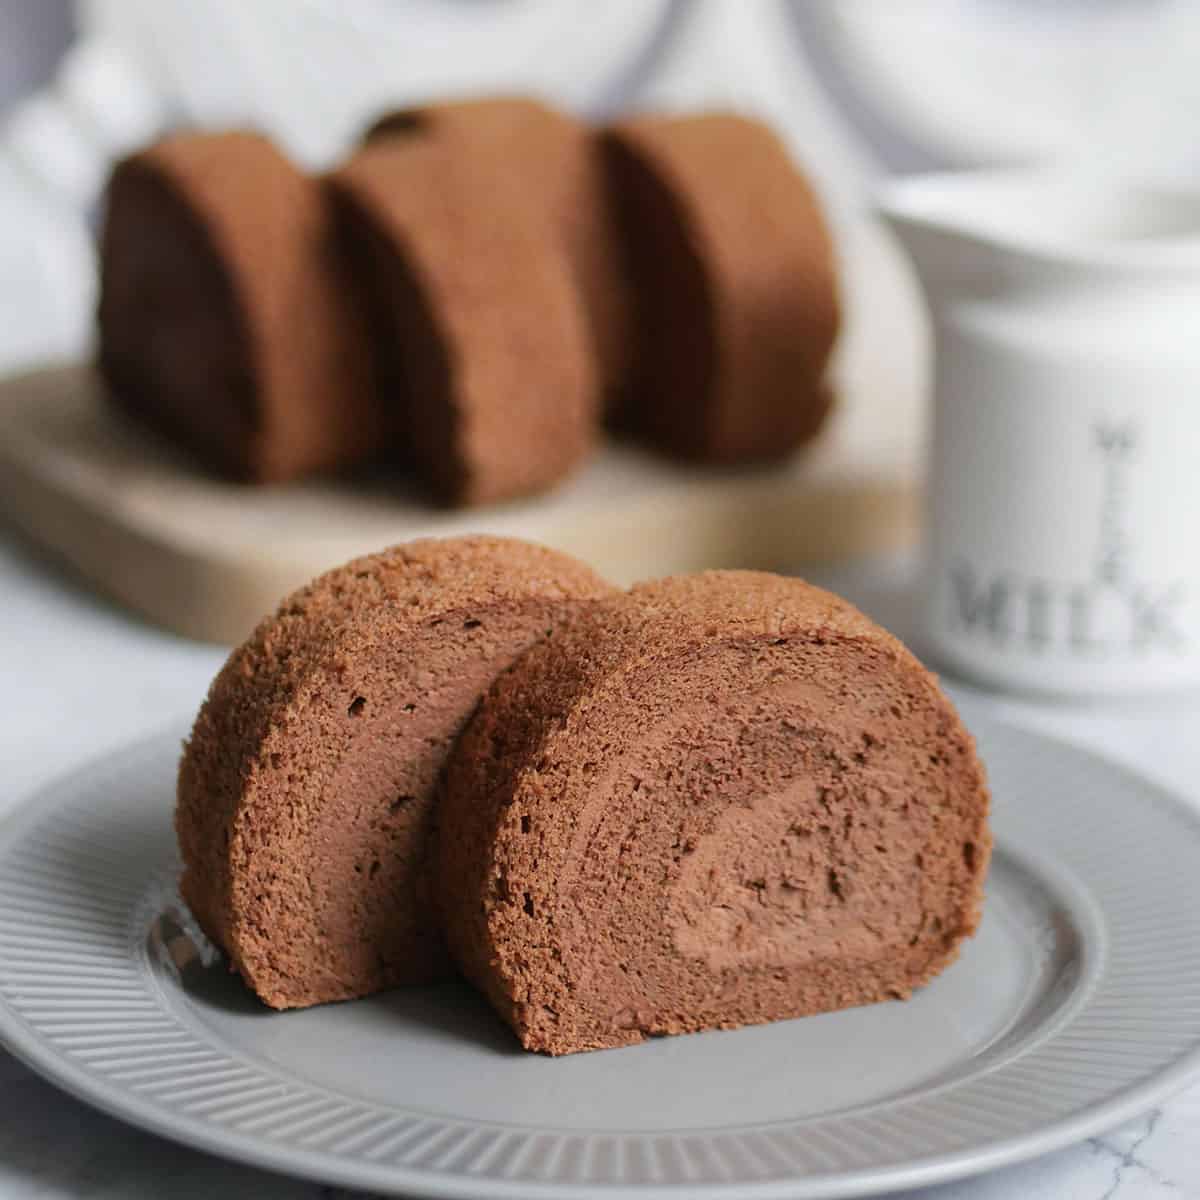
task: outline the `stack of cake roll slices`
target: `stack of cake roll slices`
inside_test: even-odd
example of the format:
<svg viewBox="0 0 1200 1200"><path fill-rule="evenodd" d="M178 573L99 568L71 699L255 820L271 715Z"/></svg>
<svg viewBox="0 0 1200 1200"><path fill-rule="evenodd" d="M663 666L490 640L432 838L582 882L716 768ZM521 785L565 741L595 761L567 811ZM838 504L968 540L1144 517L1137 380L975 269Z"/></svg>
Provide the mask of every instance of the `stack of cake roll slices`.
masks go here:
<svg viewBox="0 0 1200 1200"><path fill-rule="evenodd" d="M377 118L345 161L321 176L307 173L254 131L177 132L118 163L108 184L101 236L98 368L113 406L171 440L219 475L251 483L274 483L376 463L394 464L419 481L432 502L454 506L483 504L549 490L585 461L604 427L670 456L697 462L737 463L780 458L817 435L833 399L825 374L839 325L833 247L814 190L767 125L735 113L639 114L598 129L530 98L493 96L398 110Z"/></svg>
<svg viewBox="0 0 1200 1200"><path fill-rule="evenodd" d="M481 991L527 1049L554 1055L635 1044L651 1037L766 1022L907 996L947 966L977 926L991 846L986 778L971 737L934 678L901 643L840 598L793 578L736 570L652 580L622 592L567 555L519 540L475 536L404 544L333 570L286 599L226 661L201 708L180 762L176 824L184 865L180 890L199 926L266 1006L293 1009L462 976Z"/></svg>

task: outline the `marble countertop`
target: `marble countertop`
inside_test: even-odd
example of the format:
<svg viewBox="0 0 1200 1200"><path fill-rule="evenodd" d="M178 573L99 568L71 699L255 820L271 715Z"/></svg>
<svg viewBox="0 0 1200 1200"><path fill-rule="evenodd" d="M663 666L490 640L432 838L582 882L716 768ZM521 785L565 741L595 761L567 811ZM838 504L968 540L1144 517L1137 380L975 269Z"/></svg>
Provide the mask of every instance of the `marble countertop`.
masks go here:
<svg viewBox="0 0 1200 1200"><path fill-rule="evenodd" d="M86 760L195 709L224 652L149 628L90 595L23 545L0 533L0 813L43 783ZM41 1198L207 1197L218 1193L226 1200L312 1200L350 1193L264 1173L179 1147L109 1119L54 1089L0 1050L0 1197L10 1200ZM926 1200L1149 1200L1200 1198L1200 1091L1199 1085L1127 1126L1050 1156L974 1179L908 1194ZM1200 800L1200 697L1126 706L1065 708L1009 699L991 701L1002 716L1099 749ZM908 629L908 564L896 560L811 576L844 592L903 637Z"/></svg>

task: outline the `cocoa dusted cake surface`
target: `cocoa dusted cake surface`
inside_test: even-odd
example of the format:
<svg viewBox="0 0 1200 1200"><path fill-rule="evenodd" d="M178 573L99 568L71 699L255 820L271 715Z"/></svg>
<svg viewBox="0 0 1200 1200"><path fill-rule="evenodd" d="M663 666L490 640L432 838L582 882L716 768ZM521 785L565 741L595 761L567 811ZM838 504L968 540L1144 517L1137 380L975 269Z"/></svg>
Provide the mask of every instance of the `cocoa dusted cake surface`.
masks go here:
<svg viewBox="0 0 1200 1200"><path fill-rule="evenodd" d="M670 454L690 459L731 462L782 457L816 434L826 415L832 395L824 376L839 324L836 276L831 241L815 193L778 138L765 124L727 112L684 116L639 115L611 126L602 138L608 184L634 305L633 357L615 415L616 423Z"/></svg>
<svg viewBox="0 0 1200 1200"><path fill-rule="evenodd" d="M561 239L581 292L602 388L611 389L627 370L630 338L629 317L630 299L602 180L601 165L592 132L585 123L539 100L521 96L485 96L400 109L384 114L371 125L364 138L368 142L395 136L427 135L457 146L456 153L498 155L508 171L521 179L533 204L543 204L546 215L545 237Z"/></svg>
<svg viewBox="0 0 1200 1200"><path fill-rule="evenodd" d="M934 679L901 644L842 600L796 580L749 572L715 572L645 584L574 614L495 682L464 734L444 779L437 870L444 924L454 957L530 1049L556 1054L635 1043L650 1036L738 1026L906 996L945 967L977 925L990 845L986 780L971 739Z"/></svg>
<svg viewBox="0 0 1200 1200"><path fill-rule="evenodd" d="M330 178L341 244L357 278L376 344L379 388L396 415L412 461L438 499L451 504L481 504L540 491L560 481L582 461L594 443L597 401L593 357L578 289L556 238L547 235L545 218L497 155L460 153L437 139L380 138L363 148Z"/></svg>
<svg viewBox="0 0 1200 1200"><path fill-rule="evenodd" d="M213 683L185 748L179 772L176 826L184 865L181 892L200 924L262 1000L275 1008L298 1007L441 978L450 968L423 874L435 782L461 728L494 677L568 613L613 591L592 570L563 554L512 539L467 537L409 543L336 569L289 597L230 658Z"/></svg>
<svg viewBox="0 0 1200 1200"><path fill-rule="evenodd" d="M181 443L223 474L248 481L271 482L358 462L380 450L385 432L370 377L370 354L359 316L348 295L342 265L330 244L329 212L321 185L289 162L266 138L249 132L174 134L117 164L108 187L100 256L99 368L115 405Z"/></svg>

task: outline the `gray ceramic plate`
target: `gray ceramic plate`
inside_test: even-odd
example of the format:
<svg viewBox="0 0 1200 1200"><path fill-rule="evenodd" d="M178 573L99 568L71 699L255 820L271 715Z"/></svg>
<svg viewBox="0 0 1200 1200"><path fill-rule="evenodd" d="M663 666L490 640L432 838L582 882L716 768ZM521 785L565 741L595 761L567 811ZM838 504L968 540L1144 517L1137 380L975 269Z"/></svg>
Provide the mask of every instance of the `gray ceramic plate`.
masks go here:
<svg viewBox="0 0 1200 1200"><path fill-rule="evenodd" d="M98 763L38 797L0 828L0 1032L13 1052L65 1089L117 1116L203 1149L312 1178L390 1192L442 1197L850 1197L953 1178L1049 1151L1132 1117L1180 1087L1200 1069L1200 815L1142 779L1078 750L968 713L993 777L997 846L982 929L955 966L911 1000L740 1031L658 1040L636 1048L552 1060L524 1054L483 1003L463 987L417 990L305 1012L273 1015L257 1005L196 936L177 899L171 813L178 732Z"/></svg>

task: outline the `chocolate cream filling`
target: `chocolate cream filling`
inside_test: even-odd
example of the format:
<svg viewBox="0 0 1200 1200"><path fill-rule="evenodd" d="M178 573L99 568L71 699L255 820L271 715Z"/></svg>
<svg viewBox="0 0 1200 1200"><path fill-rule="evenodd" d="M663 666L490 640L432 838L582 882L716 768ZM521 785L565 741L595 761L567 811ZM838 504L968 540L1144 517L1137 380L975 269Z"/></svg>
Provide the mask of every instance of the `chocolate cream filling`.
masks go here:
<svg viewBox="0 0 1200 1200"><path fill-rule="evenodd" d="M244 807L233 825L233 935L239 968L255 991L277 1008L357 997L400 984L429 982L453 972L428 897L426 849L434 817L434 789L447 756L485 688L525 647L548 631L562 602L528 601L524 603L465 609L438 618L409 641L371 646L310 689L299 719L306 728L279 731L292 752L276 779L288 792ZM305 744L319 746L325 753L306 762Z"/></svg>

